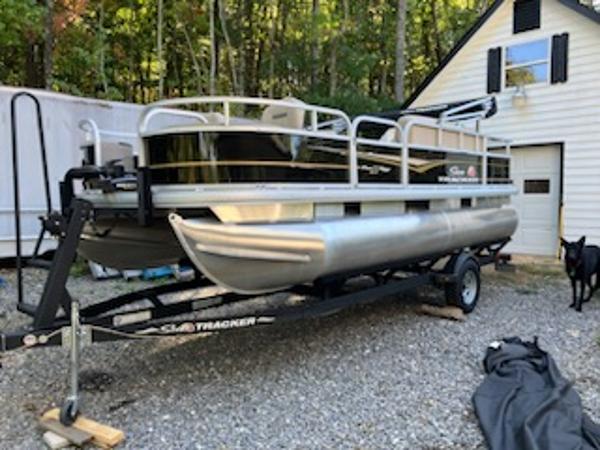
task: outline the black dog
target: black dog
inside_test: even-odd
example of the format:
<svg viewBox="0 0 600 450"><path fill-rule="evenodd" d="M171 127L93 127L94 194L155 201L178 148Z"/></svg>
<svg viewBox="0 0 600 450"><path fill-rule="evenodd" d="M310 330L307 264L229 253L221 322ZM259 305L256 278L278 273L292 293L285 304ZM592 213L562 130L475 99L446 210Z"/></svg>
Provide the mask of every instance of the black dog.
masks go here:
<svg viewBox="0 0 600 450"><path fill-rule="evenodd" d="M570 307L575 307L576 311L581 312L583 303L588 302L592 297L594 293L600 286L600 247L596 246L585 246L585 236L576 242L568 242L561 238L561 244L565 249L565 265L567 274L571 281L573 292L573 301ZM590 290L588 298L584 297L586 284ZM581 282L579 295L577 295L577 281ZM596 279L595 284L591 284L593 275L596 275Z"/></svg>

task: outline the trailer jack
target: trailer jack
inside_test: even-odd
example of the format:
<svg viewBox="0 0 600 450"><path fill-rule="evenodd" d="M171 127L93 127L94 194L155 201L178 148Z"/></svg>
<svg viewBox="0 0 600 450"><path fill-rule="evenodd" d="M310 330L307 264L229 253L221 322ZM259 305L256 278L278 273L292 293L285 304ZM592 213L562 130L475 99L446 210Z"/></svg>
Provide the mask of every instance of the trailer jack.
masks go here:
<svg viewBox="0 0 600 450"><path fill-rule="evenodd" d="M68 333L69 337L67 341L70 351L69 379L70 381L70 393L63 405L60 412L60 420L63 425L68 426L72 425L75 421L79 413L80 398L79 383L80 352L81 348L81 339L82 331L79 314L79 302L73 298L71 305L71 326L63 328L63 333Z"/></svg>

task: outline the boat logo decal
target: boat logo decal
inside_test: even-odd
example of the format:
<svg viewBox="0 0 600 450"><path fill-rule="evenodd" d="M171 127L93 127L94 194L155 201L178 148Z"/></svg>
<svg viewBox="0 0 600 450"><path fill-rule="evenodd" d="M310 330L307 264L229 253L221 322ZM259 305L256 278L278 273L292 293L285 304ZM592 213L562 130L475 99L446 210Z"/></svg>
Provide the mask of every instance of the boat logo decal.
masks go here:
<svg viewBox="0 0 600 450"><path fill-rule="evenodd" d="M164 324L158 327L153 327L149 329L137 331L137 334L190 334L212 332L231 329L236 329L250 327L259 324L273 322L269 318L249 316L240 318L219 320L194 322L190 321L181 323L170 323Z"/></svg>
<svg viewBox="0 0 600 450"><path fill-rule="evenodd" d="M438 177L438 182L445 183L479 183L478 171L476 166L472 165L466 167L458 165L452 165L447 168L446 172L447 174Z"/></svg>

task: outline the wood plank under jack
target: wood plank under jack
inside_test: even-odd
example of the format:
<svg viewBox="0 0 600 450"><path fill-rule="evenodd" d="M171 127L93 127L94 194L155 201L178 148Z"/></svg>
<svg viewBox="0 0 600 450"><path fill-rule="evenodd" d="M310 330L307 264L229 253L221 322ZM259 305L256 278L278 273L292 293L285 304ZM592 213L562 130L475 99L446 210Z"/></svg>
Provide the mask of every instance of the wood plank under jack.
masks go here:
<svg viewBox="0 0 600 450"><path fill-rule="evenodd" d="M80 415L71 427L70 427L91 435L92 437L91 443L100 447L107 448L113 448L122 442L125 438L124 432L109 426L105 425L99 423L81 416ZM42 417L42 421L49 420L59 421L60 410L57 407L46 412Z"/></svg>
<svg viewBox="0 0 600 450"><path fill-rule="evenodd" d="M41 418L40 424L45 430L50 431L66 439L73 444L80 447L93 440L93 435L87 432L85 432L73 427L66 427L56 419Z"/></svg>
<svg viewBox="0 0 600 450"><path fill-rule="evenodd" d="M460 308L451 306L440 307L426 304L422 304L419 309L421 313L433 316L438 317L460 321L466 320L466 316Z"/></svg>

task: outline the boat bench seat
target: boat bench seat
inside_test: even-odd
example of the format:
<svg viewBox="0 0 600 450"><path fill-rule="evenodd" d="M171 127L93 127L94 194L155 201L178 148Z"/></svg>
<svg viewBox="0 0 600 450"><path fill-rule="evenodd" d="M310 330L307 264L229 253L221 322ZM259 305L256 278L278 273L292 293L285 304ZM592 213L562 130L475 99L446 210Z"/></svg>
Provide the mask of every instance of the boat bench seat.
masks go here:
<svg viewBox="0 0 600 450"><path fill-rule="evenodd" d="M431 119L431 125L421 123L413 124L409 132L409 144L434 147L440 146L438 142L438 131L440 127L435 119ZM460 132L452 129L442 127L442 137L441 148L460 149L474 151L478 149L477 140L479 138L467 131L463 136L461 146L460 139ZM397 128L390 128L378 139L383 142L398 142L396 135ZM410 116L404 116L397 121L404 132L407 123L413 118ZM421 116L419 120L424 120Z"/></svg>
<svg viewBox="0 0 600 450"><path fill-rule="evenodd" d="M303 129L305 125L305 117L306 113L303 109L277 105L270 105L264 109L261 119L261 122L271 125L294 129ZM303 101L293 98L284 98L286 102L299 104L300 105L304 105Z"/></svg>

